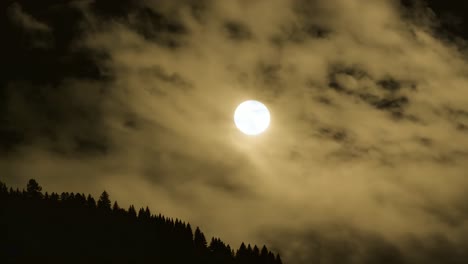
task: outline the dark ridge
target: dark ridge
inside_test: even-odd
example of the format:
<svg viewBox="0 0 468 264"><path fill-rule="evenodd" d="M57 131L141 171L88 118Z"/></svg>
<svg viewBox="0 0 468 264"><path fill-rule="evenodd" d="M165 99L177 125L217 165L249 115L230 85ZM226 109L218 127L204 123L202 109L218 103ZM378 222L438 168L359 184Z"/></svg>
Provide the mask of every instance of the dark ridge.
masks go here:
<svg viewBox="0 0 468 264"><path fill-rule="evenodd" d="M78 193L42 193L42 187L32 178L27 185L26 190L18 190L8 189L4 183L0 182L0 224L2 231L0 238L0 259L2 263L30 263L46 259L50 263L108 263L149 263L252 264L256 263L267 264L282 264L280 255L275 255L264 246L262 247L241 244L239 249L235 250L218 238L213 237L209 243L198 226L193 232L190 224L178 219L169 218L160 214L154 216L148 207L137 210L132 204L127 210L120 207L117 201L112 204L108 194L105 190L97 201L92 196Z"/></svg>

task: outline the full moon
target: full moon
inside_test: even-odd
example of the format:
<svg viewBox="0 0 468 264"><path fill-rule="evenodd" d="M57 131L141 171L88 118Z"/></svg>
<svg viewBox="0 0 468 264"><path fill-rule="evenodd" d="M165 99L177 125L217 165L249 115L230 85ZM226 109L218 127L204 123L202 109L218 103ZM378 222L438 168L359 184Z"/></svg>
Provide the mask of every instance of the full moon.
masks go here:
<svg viewBox="0 0 468 264"><path fill-rule="evenodd" d="M262 103L258 101L254 100L249 100L241 103L236 109L234 115L234 120L235 124L239 130L245 134L250 135L256 135L260 134L265 131L268 127L270 123L270 113L266 106Z"/></svg>

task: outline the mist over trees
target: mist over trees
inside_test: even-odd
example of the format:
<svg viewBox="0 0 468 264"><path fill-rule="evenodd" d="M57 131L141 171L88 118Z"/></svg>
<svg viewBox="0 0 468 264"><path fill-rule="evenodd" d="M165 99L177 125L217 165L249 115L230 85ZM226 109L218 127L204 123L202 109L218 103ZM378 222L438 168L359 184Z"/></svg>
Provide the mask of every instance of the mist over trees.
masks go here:
<svg viewBox="0 0 468 264"><path fill-rule="evenodd" d="M132 204L128 209L121 208L116 200L112 203L109 195L105 190L96 202L92 196L78 193L43 193L42 188L36 180L30 179L25 190L8 188L4 183L0 182L0 263L36 262L43 259L65 263L86 263L99 261L109 263L186 263L267 264L282 264L281 257L270 251L264 246L260 248L242 243L238 249L232 248L220 239L214 237L208 242L202 231L197 227L193 230L190 224L181 220L152 214L148 207L136 210Z"/></svg>

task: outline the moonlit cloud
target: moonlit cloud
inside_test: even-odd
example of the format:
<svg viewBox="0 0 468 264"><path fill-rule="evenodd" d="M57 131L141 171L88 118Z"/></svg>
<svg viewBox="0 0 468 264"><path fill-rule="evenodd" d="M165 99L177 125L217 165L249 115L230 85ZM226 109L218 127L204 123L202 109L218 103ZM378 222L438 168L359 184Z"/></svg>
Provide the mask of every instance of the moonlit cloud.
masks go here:
<svg viewBox="0 0 468 264"><path fill-rule="evenodd" d="M135 202L200 225L210 235L215 235L236 246L242 241L275 246L288 263L375 263L391 255L393 260L436 261L421 253L439 249L437 240L448 247L443 253L457 257L467 244L466 203L468 144L468 63L459 46L435 36L431 24L435 18L424 10L411 13L395 1L374 0L298 1L199 1L196 5L189 1L147 1L132 8L119 19L106 19L91 6L82 5L85 30L76 46L92 51L103 78L95 82L74 79L59 83L61 88L50 101L73 113L92 108L91 123L78 114L66 115L77 121L59 123L58 140L35 139L17 149L21 154L5 157L0 163L12 183L22 183L33 174L47 189L98 192L105 189L122 204ZM232 120L235 107L246 98L263 101L271 111L271 125L265 134L252 138L240 134ZM50 30L47 26L22 13L18 4L15 10L23 26L37 30ZM26 118L33 109L31 105L10 101L12 114ZM93 150L95 154L80 155L78 145ZM22 93L9 92L12 99L25 102ZM54 149L58 144L61 151L70 155L59 155ZM76 144L76 135L83 135L82 143ZM20 122L40 123L37 118ZM73 100L78 107L68 106ZM45 118L45 124L55 123Z"/></svg>
<svg viewBox="0 0 468 264"><path fill-rule="evenodd" d="M15 2L8 7L7 11L7 15L10 21L17 26L23 30L29 35L31 36L31 43L36 47L40 47L45 48L51 46L51 37L52 29L45 23L38 20L23 10L20 4Z"/></svg>
<svg viewBox="0 0 468 264"><path fill-rule="evenodd" d="M40 31L47 32L52 30L46 24L39 21L30 15L24 12L20 4L16 3L13 3L9 8L10 16L12 20L13 20L19 25L28 30L35 31Z"/></svg>

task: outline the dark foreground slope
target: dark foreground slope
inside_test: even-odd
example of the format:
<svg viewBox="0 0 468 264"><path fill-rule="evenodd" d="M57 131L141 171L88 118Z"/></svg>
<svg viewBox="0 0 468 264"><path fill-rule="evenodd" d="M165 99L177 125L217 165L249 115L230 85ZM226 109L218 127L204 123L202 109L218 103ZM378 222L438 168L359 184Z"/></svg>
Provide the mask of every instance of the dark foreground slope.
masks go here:
<svg viewBox="0 0 468 264"><path fill-rule="evenodd" d="M115 201L112 207L108 194L104 191L97 202L89 195L69 193L55 194L42 193L41 188L35 180L30 180L25 191L9 189L0 181L0 263L43 263L46 258L49 262L72 263L206 263L227 264L231 263L246 264L254 263L271 264L281 264L280 256L275 256L265 246L261 248L242 245L236 251L215 237L208 244L204 235L197 227L193 233L190 224L160 215L154 216L148 208L136 211L132 205L128 210L121 209Z"/></svg>

